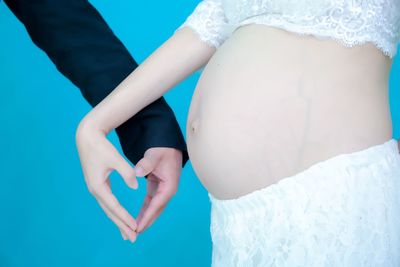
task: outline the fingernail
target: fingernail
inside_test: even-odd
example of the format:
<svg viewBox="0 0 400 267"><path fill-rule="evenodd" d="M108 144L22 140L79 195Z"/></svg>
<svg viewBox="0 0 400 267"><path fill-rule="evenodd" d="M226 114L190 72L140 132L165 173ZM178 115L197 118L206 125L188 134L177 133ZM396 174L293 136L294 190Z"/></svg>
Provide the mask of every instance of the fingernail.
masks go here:
<svg viewBox="0 0 400 267"><path fill-rule="evenodd" d="M143 176L144 172L144 169L142 167L138 166L135 168L136 174L136 176Z"/></svg>

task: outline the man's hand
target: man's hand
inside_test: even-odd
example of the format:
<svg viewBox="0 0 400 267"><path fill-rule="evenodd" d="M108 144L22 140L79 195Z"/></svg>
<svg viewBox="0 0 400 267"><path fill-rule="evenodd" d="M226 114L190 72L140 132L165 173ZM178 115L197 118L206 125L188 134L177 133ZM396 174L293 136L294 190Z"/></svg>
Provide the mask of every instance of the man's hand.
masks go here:
<svg viewBox="0 0 400 267"><path fill-rule="evenodd" d="M164 209L170 199L174 196L177 191L182 167L182 152L178 149L167 147L152 147L145 152L144 156L135 166L136 176L147 176L147 194L137 219L138 226L136 230L138 233L142 232L152 225Z"/></svg>

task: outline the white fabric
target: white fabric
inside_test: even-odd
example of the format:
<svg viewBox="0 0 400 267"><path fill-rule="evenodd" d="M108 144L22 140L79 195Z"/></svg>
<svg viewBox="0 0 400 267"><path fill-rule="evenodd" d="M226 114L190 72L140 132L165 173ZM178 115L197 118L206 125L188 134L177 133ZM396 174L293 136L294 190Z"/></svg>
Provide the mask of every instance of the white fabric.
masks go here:
<svg viewBox="0 0 400 267"><path fill-rule="evenodd" d="M400 156L396 139L391 139L385 143L352 153L339 155L316 164L302 172L261 189L235 199L221 200L208 193L211 203L211 235L213 244L212 259L212 267L400 267Z"/></svg>
<svg viewBox="0 0 400 267"><path fill-rule="evenodd" d="M194 11L179 28L186 26L190 27L197 32L201 40L215 47L219 47L232 33L236 29L240 26L253 23L267 25L280 28L300 34L310 34L320 38L331 38L349 47L371 42L386 55L392 58L396 53L398 44L400 40L400 0L204 0L199 3Z"/></svg>

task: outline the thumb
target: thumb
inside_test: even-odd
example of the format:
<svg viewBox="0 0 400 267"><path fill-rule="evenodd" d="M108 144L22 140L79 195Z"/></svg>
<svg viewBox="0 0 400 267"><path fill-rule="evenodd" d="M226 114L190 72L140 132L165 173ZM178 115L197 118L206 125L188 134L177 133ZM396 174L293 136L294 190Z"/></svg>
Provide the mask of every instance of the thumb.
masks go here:
<svg viewBox="0 0 400 267"><path fill-rule="evenodd" d="M136 163L135 167L135 171L137 176L145 176L152 172L154 170L155 166L155 165L152 160L148 157L144 156L146 157L144 157Z"/></svg>
<svg viewBox="0 0 400 267"><path fill-rule="evenodd" d="M125 160L121 157L117 160L116 167L117 168L115 168L122 177L129 188L136 189L138 188L138 182L136 178L136 174L134 168Z"/></svg>

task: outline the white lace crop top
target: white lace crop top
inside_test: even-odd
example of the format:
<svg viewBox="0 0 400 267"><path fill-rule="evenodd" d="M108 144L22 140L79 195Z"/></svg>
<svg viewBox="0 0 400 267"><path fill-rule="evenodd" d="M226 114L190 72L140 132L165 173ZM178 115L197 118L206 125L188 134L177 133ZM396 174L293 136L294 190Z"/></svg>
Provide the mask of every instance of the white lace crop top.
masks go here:
<svg viewBox="0 0 400 267"><path fill-rule="evenodd" d="M203 0L197 6L193 12L179 28L186 26L191 27L199 36L201 40L217 48L240 26L253 23L262 24L276 27L300 34L310 34L321 39L333 39L348 47L371 42L387 56L392 58L396 53L398 44L400 40L400 0Z"/></svg>

